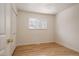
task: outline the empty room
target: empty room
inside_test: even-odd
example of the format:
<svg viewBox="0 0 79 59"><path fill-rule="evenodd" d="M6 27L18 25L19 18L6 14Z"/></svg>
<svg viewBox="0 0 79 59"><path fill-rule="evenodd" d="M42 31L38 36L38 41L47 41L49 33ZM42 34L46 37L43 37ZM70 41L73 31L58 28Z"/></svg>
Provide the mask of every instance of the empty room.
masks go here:
<svg viewBox="0 0 79 59"><path fill-rule="evenodd" d="M0 3L0 56L79 56L79 4L77 3Z"/></svg>

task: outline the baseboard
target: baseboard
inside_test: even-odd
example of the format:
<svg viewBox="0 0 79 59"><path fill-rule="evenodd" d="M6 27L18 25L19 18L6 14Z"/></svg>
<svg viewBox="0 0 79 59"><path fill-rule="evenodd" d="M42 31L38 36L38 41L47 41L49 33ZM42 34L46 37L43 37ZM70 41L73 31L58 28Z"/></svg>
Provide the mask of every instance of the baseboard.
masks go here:
<svg viewBox="0 0 79 59"><path fill-rule="evenodd" d="M74 51L79 52L79 50L66 44L64 44L60 42L56 42L56 43L61 45L65 47Z"/></svg>
<svg viewBox="0 0 79 59"><path fill-rule="evenodd" d="M55 42L39 42L41 43L36 43L30 44L18 45L17 46L17 47L21 46L30 45L37 45L42 44L53 43L57 43Z"/></svg>

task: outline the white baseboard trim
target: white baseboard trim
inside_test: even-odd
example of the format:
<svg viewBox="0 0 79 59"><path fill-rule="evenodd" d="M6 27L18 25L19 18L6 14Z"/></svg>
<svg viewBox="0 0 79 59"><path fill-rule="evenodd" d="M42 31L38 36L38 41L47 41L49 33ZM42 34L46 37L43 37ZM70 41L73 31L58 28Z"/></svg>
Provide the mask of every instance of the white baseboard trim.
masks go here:
<svg viewBox="0 0 79 59"><path fill-rule="evenodd" d="M34 44L32 45L37 44L48 43L50 43L54 41L49 41L47 42L35 42L31 43L21 44L17 44L16 46L28 45L31 45Z"/></svg>
<svg viewBox="0 0 79 59"><path fill-rule="evenodd" d="M61 45L74 51L79 52L79 50L66 44L64 44L60 42L55 42Z"/></svg>

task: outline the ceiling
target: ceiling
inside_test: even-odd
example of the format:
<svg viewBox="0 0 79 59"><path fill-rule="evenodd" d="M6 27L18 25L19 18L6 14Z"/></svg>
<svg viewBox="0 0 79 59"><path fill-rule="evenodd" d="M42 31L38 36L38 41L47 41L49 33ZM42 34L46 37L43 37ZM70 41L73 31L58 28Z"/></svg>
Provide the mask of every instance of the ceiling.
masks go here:
<svg viewBox="0 0 79 59"><path fill-rule="evenodd" d="M16 4L16 5L19 10L26 11L39 13L48 14L56 14L64 10L65 9L70 7L74 5L76 3L20 3Z"/></svg>

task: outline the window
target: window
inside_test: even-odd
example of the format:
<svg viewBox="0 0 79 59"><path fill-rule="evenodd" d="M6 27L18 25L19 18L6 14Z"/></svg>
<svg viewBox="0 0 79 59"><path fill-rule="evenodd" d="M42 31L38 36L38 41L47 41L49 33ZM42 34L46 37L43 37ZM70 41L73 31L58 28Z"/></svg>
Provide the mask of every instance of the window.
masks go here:
<svg viewBox="0 0 79 59"><path fill-rule="evenodd" d="M29 18L29 29L47 29L47 20L42 20L34 18Z"/></svg>

